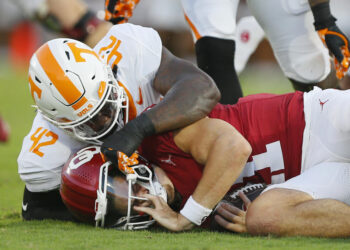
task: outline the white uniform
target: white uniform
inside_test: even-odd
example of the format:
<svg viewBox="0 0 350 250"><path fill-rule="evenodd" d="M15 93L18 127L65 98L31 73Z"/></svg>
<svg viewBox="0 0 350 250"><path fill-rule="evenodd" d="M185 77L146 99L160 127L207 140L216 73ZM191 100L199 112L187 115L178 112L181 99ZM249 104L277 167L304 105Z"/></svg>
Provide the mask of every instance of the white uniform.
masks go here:
<svg viewBox="0 0 350 250"><path fill-rule="evenodd" d="M258 0L248 0L247 2L252 13L264 31L266 36L272 47L277 60L281 68L286 76L300 82L309 83L314 83L323 80L330 73L330 63L328 51L324 46L314 29L313 22L313 17L307 0L270 0L266 1ZM207 36L215 37L225 39L236 39L237 44L242 41L235 36L236 31L236 13L239 0L220 0L220 2L213 0L182 0L182 4L185 12L186 18L190 26L194 36L195 41L202 37ZM253 42L249 50L241 52L237 45L237 53L249 53L248 58L257 46ZM263 36L256 36L258 42ZM248 56L240 56L245 58ZM258 34L261 33L258 29Z"/></svg>
<svg viewBox="0 0 350 250"><path fill-rule="evenodd" d="M142 112L146 107L159 102L162 95L153 89L152 83L161 61L162 45L159 35L155 30L130 24L114 25L103 39L95 46L94 51L112 67L118 65L117 77L117 81L126 91L129 98L129 121ZM18 160L18 170L21 178L26 184L27 189L32 192L42 192L57 189L60 184L61 170L64 164L68 159L70 155L87 144L77 141L67 135L61 130L51 124L47 121L38 113L35 118L30 132L24 139L21 151Z"/></svg>
<svg viewBox="0 0 350 250"><path fill-rule="evenodd" d="M333 198L346 203L350 206L350 103L349 105L350 90L343 91L332 89L323 90L316 88L312 91L304 94L304 102L305 128L303 136L301 174L283 183L269 186L265 191L275 188L286 188L306 192L315 199Z"/></svg>

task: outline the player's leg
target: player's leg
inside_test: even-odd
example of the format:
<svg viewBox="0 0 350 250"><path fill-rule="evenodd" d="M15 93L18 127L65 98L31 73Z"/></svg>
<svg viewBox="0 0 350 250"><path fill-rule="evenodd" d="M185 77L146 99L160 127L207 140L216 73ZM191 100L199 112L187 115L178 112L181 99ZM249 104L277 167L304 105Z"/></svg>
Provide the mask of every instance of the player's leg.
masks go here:
<svg viewBox="0 0 350 250"><path fill-rule="evenodd" d="M305 91L311 90L313 86L326 78L330 71L330 63L328 51L324 46L314 29L313 24L313 17L307 1L303 2L291 0L272 0L268 1L252 0L248 0L249 6L253 14L265 32L266 36L272 47L276 58L283 72L293 83L295 89Z"/></svg>
<svg viewBox="0 0 350 250"><path fill-rule="evenodd" d="M30 192L25 186L22 205L22 218L25 220L36 220L51 219L69 221L75 221L73 216L70 213L62 201L60 194L58 189L53 190L45 192Z"/></svg>
<svg viewBox="0 0 350 250"><path fill-rule="evenodd" d="M60 196L59 189L61 181L61 175L62 167L67 161L72 153L77 151L86 144L74 140L62 130L52 125L38 113L34 120L32 128L23 141L22 148L17 160L18 164L18 172L20 177L25 184L22 206L22 213L23 219L28 220L54 219L63 220L71 220L72 218L62 201Z"/></svg>
<svg viewBox="0 0 350 250"><path fill-rule="evenodd" d="M308 170L299 176L295 177L284 183L280 184L272 185L249 206L246 216L246 223L248 232L254 235L260 235L273 234L283 236L300 235L307 236L330 237L350 237L350 164L346 163L323 163Z"/></svg>
<svg viewBox="0 0 350 250"><path fill-rule="evenodd" d="M220 102L226 104L232 104L237 102L238 98L242 97L242 92L241 88L234 65L234 56L236 48L235 40L236 18L236 13L238 5L238 0L221 0L220 2L213 0L182 0L182 5L185 13L185 17L192 31L195 43L197 62L198 66L213 78L217 85L221 93L221 98Z"/></svg>

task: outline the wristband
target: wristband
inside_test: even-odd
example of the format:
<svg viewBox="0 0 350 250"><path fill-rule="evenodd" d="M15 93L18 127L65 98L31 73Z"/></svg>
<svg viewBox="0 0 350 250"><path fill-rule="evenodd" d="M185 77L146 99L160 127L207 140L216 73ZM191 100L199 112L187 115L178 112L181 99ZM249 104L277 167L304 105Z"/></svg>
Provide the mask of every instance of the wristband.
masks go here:
<svg viewBox="0 0 350 250"><path fill-rule="evenodd" d="M145 137L153 135L156 133L156 130L154 125L152 121L148 116L146 113L142 113L142 114L138 116L133 120L130 122L134 122L132 123L137 126L139 132L140 131L142 133L143 137ZM128 126L128 123L127 124Z"/></svg>
<svg viewBox="0 0 350 250"><path fill-rule="evenodd" d="M314 18L315 22L314 23L315 29L318 30L324 29L335 25L336 18L334 18L331 14L329 3L330 2L326 2L315 5L311 8Z"/></svg>
<svg viewBox="0 0 350 250"><path fill-rule="evenodd" d="M101 147L102 152L107 158L109 160L115 163L116 157L117 151L120 151L130 157L139 146L142 142L145 137L153 135L156 131L154 126L150 118L145 114L147 113L143 113L134 119L130 121L121 129L114 132L110 135L108 135Z"/></svg>
<svg viewBox="0 0 350 250"><path fill-rule="evenodd" d="M190 196L182 210L180 212L181 214L193 223L199 226L204 222L207 217L211 214L212 210L202 206L202 205L198 203Z"/></svg>
<svg viewBox="0 0 350 250"><path fill-rule="evenodd" d="M100 23L102 21L97 18L95 13L91 11L87 11L78 21L74 26L73 28L69 29L62 29L62 32L66 35L72 38L80 41L84 41L87 37L87 36L95 31L96 28Z"/></svg>

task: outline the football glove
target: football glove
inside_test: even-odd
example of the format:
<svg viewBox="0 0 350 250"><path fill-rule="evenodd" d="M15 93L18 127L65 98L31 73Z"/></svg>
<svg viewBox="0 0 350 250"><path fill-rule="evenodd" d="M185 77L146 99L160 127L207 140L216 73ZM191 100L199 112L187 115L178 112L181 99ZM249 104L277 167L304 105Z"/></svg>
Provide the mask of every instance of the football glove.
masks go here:
<svg viewBox="0 0 350 250"><path fill-rule="evenodd" d="M140 0L105 0L105 20L108 21L112 22L114 24L118 24L122 23L127 22L130 17L132 16L134 8L135 8L139 1Z"/></svg>
<svg viewBox="0 0 350 250"><path fill-rule="evenodd" d="M119 160L118 152L122 152L129 157L134 153L141 143L143 139L147 136L153 135L155 132L155 128L152 122L145 113L141 114L141 115L130 121L120 130L115 132L106 139L103 143L101 147L101 151L104 156L105 160L111 161L113 165L118 166L118 158Z"/></svg>
<svg viewBox="0 0 350 250"><path fill-rule="evenodd" d="M350 62L350 53L349 40L342 32L335 23L336 19L331 15L330 11L329 2L324 2L314 6L311 8L315 19L314 26L323 42L329 50L334 57L335 68L336 70L336 75L338 79L342 79L349 68Z"/></svg>

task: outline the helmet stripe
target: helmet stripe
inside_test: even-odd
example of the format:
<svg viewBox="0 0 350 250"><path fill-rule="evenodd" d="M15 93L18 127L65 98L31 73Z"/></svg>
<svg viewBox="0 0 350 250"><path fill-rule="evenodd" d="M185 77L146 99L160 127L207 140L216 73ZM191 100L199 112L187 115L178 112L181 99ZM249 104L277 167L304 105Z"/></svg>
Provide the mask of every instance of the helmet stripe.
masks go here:
<svg viewBox="0 0 350 250"><path fill-rule="evenodd" d="M36 53L36 55L40 64L44 70L46 74L52 83L56 88L61 95L67 102L70 105L76 110L78 109L87 102L87 100L66 75L64 71L59 64L52 53L48 45L49 44L44 44Z"/></svg>

